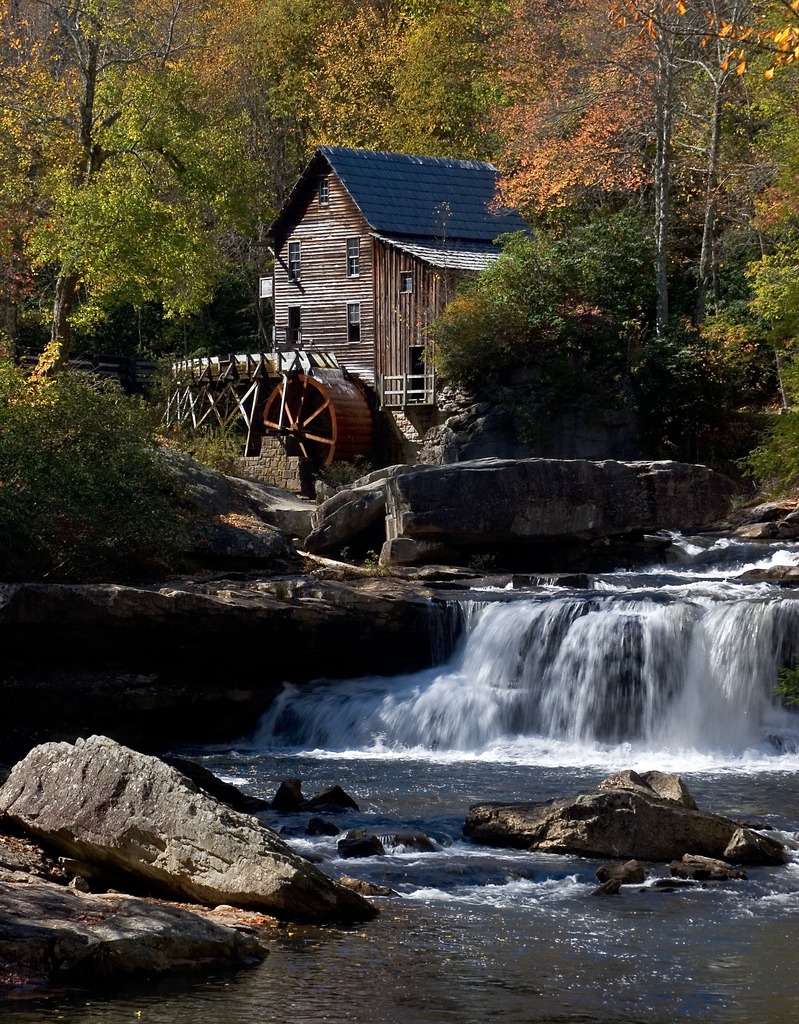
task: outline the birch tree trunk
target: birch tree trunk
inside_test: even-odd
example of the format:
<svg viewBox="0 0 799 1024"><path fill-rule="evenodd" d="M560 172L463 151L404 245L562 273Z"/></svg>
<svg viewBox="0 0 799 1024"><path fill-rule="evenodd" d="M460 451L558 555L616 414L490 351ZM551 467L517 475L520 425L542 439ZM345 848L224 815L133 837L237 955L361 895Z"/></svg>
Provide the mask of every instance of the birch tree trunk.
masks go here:
<svg viewBox="0 0 799 1024"><path fill-rule="evenodd" d="M674 39L662 31L658 40L656 92L656 148L653 178L654 189L655 263L657 296L656 317L656 335L660 340L667 332L669 312L668 272L669 262L671 149L674 122L675 68L673 57Z"/></svg>
<svg viewBox="0 0 799 1024"><path fill-rule="evenodd" d="M705 317L708 293L716 277L715 235L716 223L716 196L718 184L718 172L721 143L722 113L724 98L724 75L715 79L710 141L708 149L704 221L699 264L698 281L694 318L696 325L701 324Z"/></svg>

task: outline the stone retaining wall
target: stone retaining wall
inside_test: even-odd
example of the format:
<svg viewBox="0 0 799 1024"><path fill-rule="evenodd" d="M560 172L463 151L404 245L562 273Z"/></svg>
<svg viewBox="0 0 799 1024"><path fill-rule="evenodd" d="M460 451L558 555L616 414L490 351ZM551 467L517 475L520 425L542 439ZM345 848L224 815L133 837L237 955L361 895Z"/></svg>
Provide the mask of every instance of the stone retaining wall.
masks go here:
<svg viewBox="0 0 799 1024"><path fill-rule="evenodd" d="M260 456L240 457L237 461L243 473L248 477L270 485L276 486L297 494L302 492L299 457L288 456L283 446L278 438L265 436L262 441Z"/></svg>

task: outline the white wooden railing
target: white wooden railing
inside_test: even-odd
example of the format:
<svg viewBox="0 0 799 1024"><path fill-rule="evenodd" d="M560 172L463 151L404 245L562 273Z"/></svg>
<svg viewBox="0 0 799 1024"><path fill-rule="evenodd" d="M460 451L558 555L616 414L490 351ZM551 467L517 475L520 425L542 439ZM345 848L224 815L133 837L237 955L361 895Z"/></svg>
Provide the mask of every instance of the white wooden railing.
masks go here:
<svg viewBox="0 0 799 1024"><path fill-rule="evenodd" d="M379 380L379 390L381 405L387 408L401 408L413 405L434 405L435 391L435 375L432 370L422 374L384 375Z"/></svg>

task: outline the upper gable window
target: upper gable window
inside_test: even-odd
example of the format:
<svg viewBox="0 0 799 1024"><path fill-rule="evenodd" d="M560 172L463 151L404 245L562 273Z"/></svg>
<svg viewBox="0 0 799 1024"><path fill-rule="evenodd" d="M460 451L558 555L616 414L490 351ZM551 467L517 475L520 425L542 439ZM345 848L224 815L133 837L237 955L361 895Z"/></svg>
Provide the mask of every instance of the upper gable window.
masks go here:
<svg viewBox="0 0 799 1024"><path fill-rule="evenodd" d="M329 179L326 175L325 177L320 178L318 188L318 199L320 207L327 207L330 203L330 190Z"/></svg>
<svg viewBox="0 0 799 1024"><path fill-rule="evenodd" d="M297 241L288 243L287 263L288 277L289 281L299 281L301 272L301 263L300 242Z"/></svg>
<svg viewBox="0 0 799 1024"><path fill-rule="evenodd" d="M359 276L360 270L360 239L356 238L347 239L347 277L354 277Z"/></svg>
<svg viewBox="0 0 799 1024"><path fill-rule="evenodd" d="M400 272L400 279L399 292L405 294L412 293L413 289L413 274L410 272Z"/></svg>

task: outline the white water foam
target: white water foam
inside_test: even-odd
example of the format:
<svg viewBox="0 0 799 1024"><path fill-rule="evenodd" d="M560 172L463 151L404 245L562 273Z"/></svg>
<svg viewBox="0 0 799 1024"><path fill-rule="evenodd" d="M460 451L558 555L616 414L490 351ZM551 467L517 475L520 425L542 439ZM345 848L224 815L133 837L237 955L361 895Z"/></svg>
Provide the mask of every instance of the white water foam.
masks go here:
<svg viewBox="0 0 799 1024"><path fill-rule="evenodd" d="M564 879L546 879L539 881L516 879L500 884L485 884L445 890L433 887L419 888L405 895L419 901L454 903L470 906L501 908L518 907L520 903L547 904L567 902L571 903L576 895L585 895L596 886L592 883L580 882L575 874Z"/></svg>
<svg viewBox="0 0 799 1024"><path fill-rule="evenodd" d="M779 667L799 655L799 603L756 588L737 588L732 601L726 587L705 583L670 593L647 591L613 595L596 593L491 603L468 609L466 635L447 667L391 678L374 677L286 690L265 716L255 740L255 747L310 751L319 756L424 758L444 761L468 759L549 765L650 767L655 753L659 767L685 771L795 770L799 763L799 715L783 708L773 692Z"/></svg>

